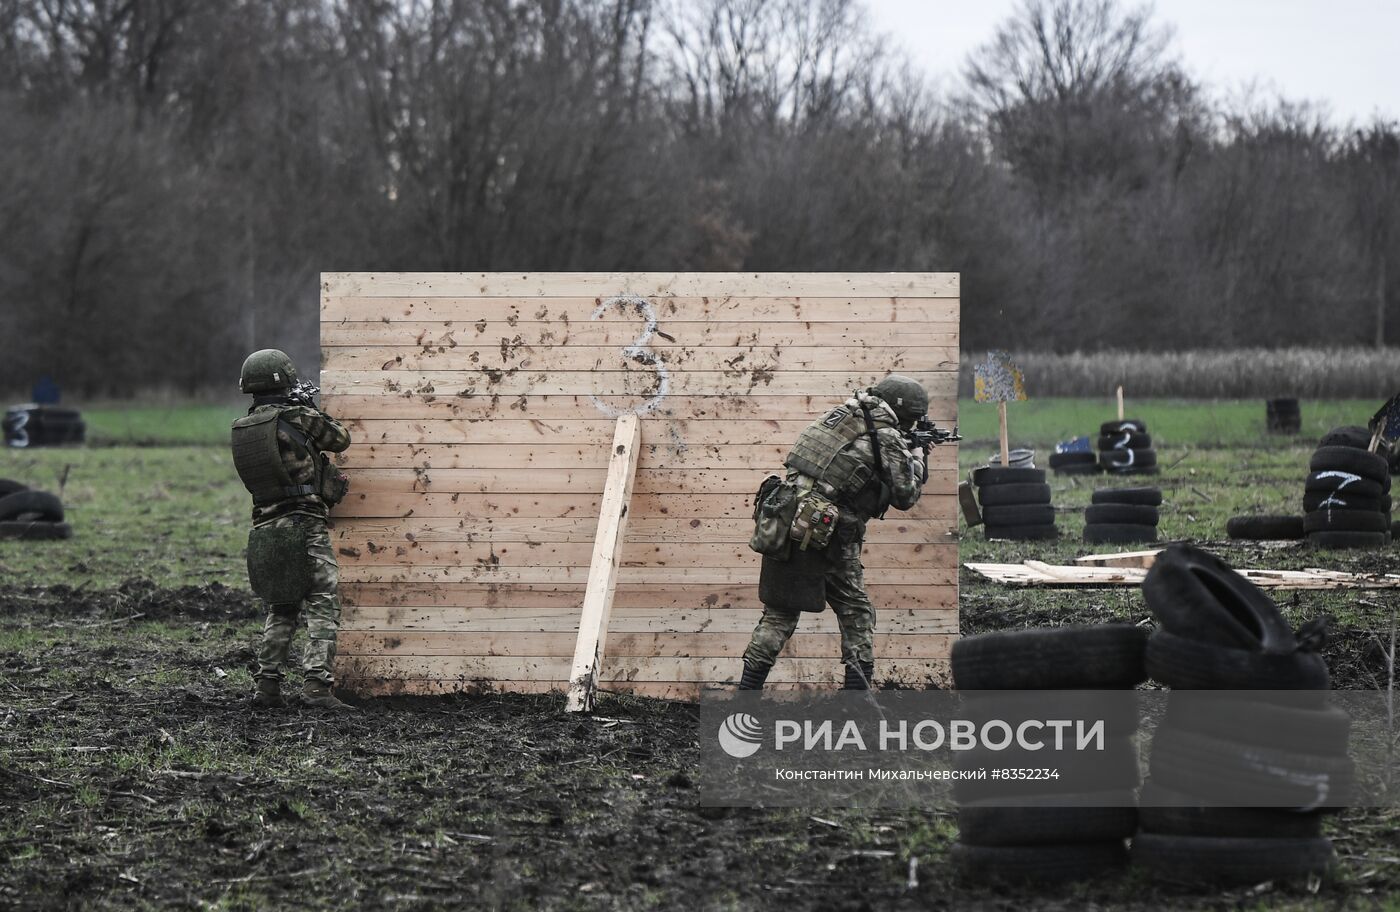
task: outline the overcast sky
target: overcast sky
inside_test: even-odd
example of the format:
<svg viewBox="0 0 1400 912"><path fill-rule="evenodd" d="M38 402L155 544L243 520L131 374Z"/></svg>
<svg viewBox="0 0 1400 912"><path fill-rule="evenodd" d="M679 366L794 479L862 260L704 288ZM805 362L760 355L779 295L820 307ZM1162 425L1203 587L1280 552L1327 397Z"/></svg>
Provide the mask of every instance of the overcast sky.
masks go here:
<svg viewBox="0 0 1400 912"><path fill-rule="evenodd" d="M1156 19L1174 27L1174 50L1188 71L1218 96L1241 94L1252 85L1268 94L1325 103L1336 120L1368 121L1378 112L1390 119L1400 117L1400 0L1159 0L1154 5ZM867 0L876 30L886 33L943 86L955 86L968 53L989 40L996 26L1017 8L1016 0Z"/></svg>

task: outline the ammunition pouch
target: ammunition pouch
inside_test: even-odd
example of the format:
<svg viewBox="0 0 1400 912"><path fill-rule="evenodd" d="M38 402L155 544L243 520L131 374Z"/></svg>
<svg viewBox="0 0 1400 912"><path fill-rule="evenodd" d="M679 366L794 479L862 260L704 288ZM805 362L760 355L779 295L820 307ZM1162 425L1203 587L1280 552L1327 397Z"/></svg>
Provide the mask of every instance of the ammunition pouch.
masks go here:
<svg viewBox="0 0 1400 912"><path fill-rule="evenodd" d="M251 587L256 595L270 605L297 604L303 600L313 585L314 563L307 550L307 530L300 524L286 526L270 526L254 527L249 534L247 553L247 568Z"/></svg>
<svg viewBox="0 0 1400 912"><path fill-rule="evenodd" d="M759 597L765 606L774 610L789 613L805 612L818 613L825 609L825 576L829 565L824 551L812 549L804 551L791 546L789 558L780 560L766 555L762 560L759 582Z"/></svg>
<svg viewBox="0 0 1400 912"><path fill-rule="evenodd" d="M759 554L786 561L793 522L798 506L800 494L797 485L771 474L762 483L756 495L753 515L755 529L749 543L750 548Z"/></svg>
<svg viewBox="0 0 1400 912"><path fill-rule="evenodd" d="M328 508L333 507L343 500L348 493L350 485L349 477L337 467L325 453L320 453L319 487L318 494Z"/></svg>

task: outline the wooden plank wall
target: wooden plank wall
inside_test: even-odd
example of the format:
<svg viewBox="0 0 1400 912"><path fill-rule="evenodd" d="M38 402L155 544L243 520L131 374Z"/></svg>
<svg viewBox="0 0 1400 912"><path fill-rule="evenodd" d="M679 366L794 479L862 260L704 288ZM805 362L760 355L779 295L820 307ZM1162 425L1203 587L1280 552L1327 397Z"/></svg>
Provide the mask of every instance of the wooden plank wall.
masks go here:
<svg viewBox="0 0 1400 912"><path fill-rule="evenodd" d="M960 282L956 274L332 274L322 275L322 384L326 409L348 423L355 442L341 460L352 479L351 494L333 515L345 609L337 671L342 685L367 693L566 689L615 418L626 411L641 414L642 447L603 670L603 689L691 699L703 684L734 682L760 606L756 596L758 557L747 548L753 494L765 474L777 472L794 437L811 419L892 370L916 377L931 392L930 416L946 427L956 422ZM912 686L945 681L948 652L957 633L956 447L936 449L925 495L914 510L872 522L863 563L878 614L877 675ZM807 616L769 680L775 687L830 686L842 680L837 629L831 612Z"/></svg>

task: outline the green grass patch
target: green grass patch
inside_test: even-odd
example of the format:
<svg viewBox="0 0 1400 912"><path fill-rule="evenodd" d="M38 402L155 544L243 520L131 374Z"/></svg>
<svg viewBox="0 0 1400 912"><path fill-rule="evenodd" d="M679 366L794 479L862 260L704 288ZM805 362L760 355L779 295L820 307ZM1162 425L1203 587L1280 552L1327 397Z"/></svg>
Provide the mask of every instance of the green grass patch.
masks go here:
<svg viewBox="0 0 1400 912"><path fill-rule="evenodd" d="M1334 427L1347 424L1364 425L1381 403L1371 400L1301 400L1302 431L1296 436L1269 434L1266 428L1266 404L1261 400L1215 400L1146 399L1128 401L1126 417L1145 421L1157 447L1188 447L1285 448L1298 445L1313 446L1318 438ZM1117 418L1116 401L1109 397L1101 398L1044 398L1008 404L1008 429L1012 446L1033 446L1047 452L1056 442L1087 435L1095 442L1101 423ZM976 448L978 458L984 458L999 442L998 411L996 406L963 399L959 403L959 423L965 446ZM1039 463L1046 463L1043 452Z"/></svg>
<svg viewBox="0 0 1400 912"><path fill-rule="evenodd" d="M89 442L95 446L228 446L230 422L246 412L246 406L235 404L179 404L166 406L104 405L82 409L87 424Z"/></svg>

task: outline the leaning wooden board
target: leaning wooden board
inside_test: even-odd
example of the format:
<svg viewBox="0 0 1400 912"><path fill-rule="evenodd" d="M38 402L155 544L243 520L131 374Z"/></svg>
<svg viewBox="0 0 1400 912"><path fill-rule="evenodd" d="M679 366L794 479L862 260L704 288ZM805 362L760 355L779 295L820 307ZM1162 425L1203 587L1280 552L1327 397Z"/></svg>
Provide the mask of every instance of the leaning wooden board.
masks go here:
<svg viewBox="0 0 1400 912"><path fill-rule="evenodd" d="M779 470L788 445L807 422L892 370L916 377L931 394L930 416L946 427L956 422L960 286L956 274L365 274L322 275L322 383L326 408L349 425L356 442L340 461L352 478L352 493L333 515L345 610L338 673L343 685L365 693L498 689L535 692L566 688L617 415L641 416L641 446L601 677L603 689L693 699L704 685L734 683L747 635L757 618L757 557L747 548L753 492L765 475ZM957 634L956 448L936 450L925 496L914 510L871 523L864 565L878 613L877 664L881 679L913 687L946 682L948 653ZM777 688L829 686L841 681L838 629L830 612L806 617L771 679Z"/></svg>
<svg viewBox="0 0 1400 912"><path fill-rule="evenodd" d="M1009 586L1043 588L1104 588L1140 586L1150 570L1139 566L1052 565L1028 559L1020 564L966 563L967 568L989 580ZM1238 569L1238 573L1262 589L1303 590L1400 589L1400 574L1359 574L1310 568L1301 570Z"/></svg>

